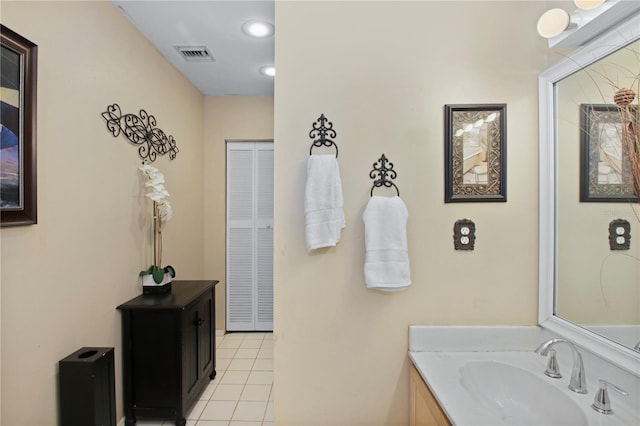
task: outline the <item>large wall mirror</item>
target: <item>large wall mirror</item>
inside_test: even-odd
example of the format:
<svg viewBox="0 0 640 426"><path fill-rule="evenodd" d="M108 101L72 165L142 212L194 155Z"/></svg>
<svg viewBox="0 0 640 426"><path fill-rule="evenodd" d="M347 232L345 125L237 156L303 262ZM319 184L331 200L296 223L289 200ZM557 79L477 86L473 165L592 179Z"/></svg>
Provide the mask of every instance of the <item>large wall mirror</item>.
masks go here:
<svg viewBox="0 0 640 426"><path fill-rule="evenodd" d="M640 16L636 16L612 29L577 52L563 59L540 75L540 296L539 319L541 325L569 338L637 375L640 370L640 351L634 349L640 342L640 204L634 196L624 169L628 167L620 139L620 115L612 97L618 88L632 88L637 95L640 76ZM627 243L618 246L610 244L610 227L613 241Z"/></svg>

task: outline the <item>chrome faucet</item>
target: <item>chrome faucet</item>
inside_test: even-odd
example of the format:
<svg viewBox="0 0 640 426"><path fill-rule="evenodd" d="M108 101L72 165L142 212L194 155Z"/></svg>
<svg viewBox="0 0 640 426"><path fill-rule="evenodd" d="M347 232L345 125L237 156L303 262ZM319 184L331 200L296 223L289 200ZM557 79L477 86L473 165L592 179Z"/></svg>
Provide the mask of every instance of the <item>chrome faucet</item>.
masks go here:
<svg viewBox="0 0 640 426"><path fill-rule="evenodd" d="M573 367L569 385L569 389L577 393L583 394L587 394L586 380L583 361L581 355L574 344L565 339L559 338L555 338L544 342L535 349L536 353L543 356L546 356L554 345L561 342L568 344L572 351L573 355Z"/></svg>

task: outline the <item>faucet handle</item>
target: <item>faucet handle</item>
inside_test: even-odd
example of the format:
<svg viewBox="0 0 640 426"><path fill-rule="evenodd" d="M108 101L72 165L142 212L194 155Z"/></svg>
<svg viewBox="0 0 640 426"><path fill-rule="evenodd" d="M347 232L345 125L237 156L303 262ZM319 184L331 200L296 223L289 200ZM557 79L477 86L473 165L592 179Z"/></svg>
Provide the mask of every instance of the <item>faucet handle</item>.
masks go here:
<svg viewBox="0 0 640 426"><path fill-rule="evenodd" d="M549 352L549 358L545 372L544 372L547 376L555 379L562 378L562 376L560 372L555 350L551 349Z"/></svg>
<svg viewBox="0 0 640 426"><path fill-rule="evenodd" d="M607 381L603 379L599 379L599 389L596 393L593 403L591 407L596 411L603 414L613 414L614 412L611 408L610 398L609 398L607 390L608 387L614 390L624 396L629 396L628 392Z"/></svg>

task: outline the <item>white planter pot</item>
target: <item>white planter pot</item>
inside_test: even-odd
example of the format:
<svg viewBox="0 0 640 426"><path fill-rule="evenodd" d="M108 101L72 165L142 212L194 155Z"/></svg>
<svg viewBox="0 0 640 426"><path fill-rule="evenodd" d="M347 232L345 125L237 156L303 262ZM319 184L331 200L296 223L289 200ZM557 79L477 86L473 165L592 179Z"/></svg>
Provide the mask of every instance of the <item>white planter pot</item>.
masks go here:
<svg viewBox="0 0 640 426"><path fill-rule="evenodd" d="M146 274L141 276L142 280L143 294L156 294L165 292L170 291L171 287L171 283L173 278L170 273L166 272L165 271L163 279L160 283L156 283L153 278L153 274Z"/></svg>

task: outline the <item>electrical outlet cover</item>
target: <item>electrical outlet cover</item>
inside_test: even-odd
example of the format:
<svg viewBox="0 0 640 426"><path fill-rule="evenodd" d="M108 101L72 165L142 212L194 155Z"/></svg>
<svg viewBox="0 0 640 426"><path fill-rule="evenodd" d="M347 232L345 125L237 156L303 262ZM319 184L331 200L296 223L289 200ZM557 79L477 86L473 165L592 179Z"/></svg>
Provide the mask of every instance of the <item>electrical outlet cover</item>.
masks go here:
<svg viewBox="0 0 640 426"><path fill-rule="evenodd" d="M621 219L617 219L610 222L609 227L609 238L610 250L630 250L630 241L631 237L630 232L630 224L627 220Z"/></svg>
<svg viewBox="0 0 640 426"><path fill-rule="evenodd" d="M476 227L473 221L466 219L461 219L456 221L454 225L454 233L453 237L455 250L474 250L475 239L476 239L475 233Z"/></svg>

